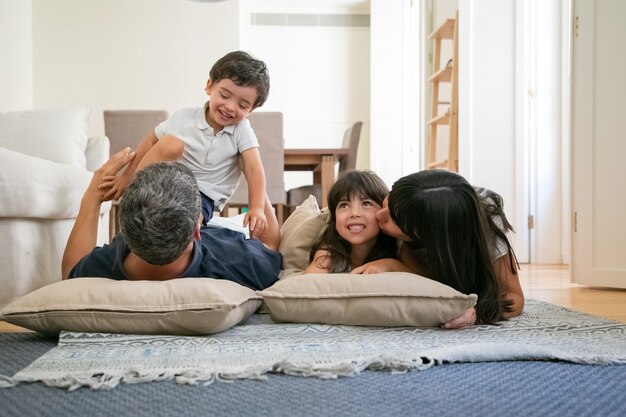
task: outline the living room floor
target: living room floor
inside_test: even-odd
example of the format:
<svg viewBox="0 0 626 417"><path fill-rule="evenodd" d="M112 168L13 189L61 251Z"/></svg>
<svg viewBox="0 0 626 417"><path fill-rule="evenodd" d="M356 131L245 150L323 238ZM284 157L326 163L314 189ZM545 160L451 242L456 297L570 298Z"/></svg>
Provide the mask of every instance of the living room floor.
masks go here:
<svg viewBox="0 0 626 417"><path fill-rule="evenodd" d="M520 279L526 298L536 299L588 313L608 318L626 323L626 289L596 288L570 283L570 270L568 265L549 265L521 264ZM25 329L0 321L0 332L9 332L30 331Z"/></svg>

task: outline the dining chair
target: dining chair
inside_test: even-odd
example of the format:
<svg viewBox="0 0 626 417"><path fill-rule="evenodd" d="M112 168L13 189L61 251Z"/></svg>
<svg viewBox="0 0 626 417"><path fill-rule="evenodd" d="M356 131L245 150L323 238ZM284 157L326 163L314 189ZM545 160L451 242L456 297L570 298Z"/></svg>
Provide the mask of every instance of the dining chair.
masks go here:
<svg viewBox="0 0 626 417"><path fill-rule="evenodd" d="M110 156L127 147L135 150L144 137L160 123L168 118L168 112L163 110L103 110L105 136L109 139L110 145ZM109 234L111 239L119 232L118 211L119 200L114 200L110 211Z"/></svg>
<svg viewBox="0 0 626 417"><path fill-rule="evenodd" d="M113 154L127 147L136 148L143 138L161 122L167 119L169 112L162 110L103 110L105 136L110 140L110 153Z"/></svg>
<svg viewBox="0 0 626 417"><path fill-rule="evenodd" d="M356 168L356 162L362 127L363 123L360 121L356 122L345 131L342 142L342 148L348 148L348 154L339 162L339 173ZM296 207L301 204L311 195L315 196L320 207L322 202L322 189L321 184L314 184L310 185L306 185L294 188L287 191L287 205L291 211Z"/></svg>
<svg viewBox="0 0 626 417"><path fill-rule="evenodd" d="M284 180L284 148L283 125L283 112L257 111L248 114L248 119L257 137L260 146L259 150L266 178L266 192L275 209L278 221L281 226L285 217L285 210L286 198ZM244 175L242 173L239 185L220 214L222 216L228 216L231 208L236 209L239 214L248 207L248 185Z"/></svg>

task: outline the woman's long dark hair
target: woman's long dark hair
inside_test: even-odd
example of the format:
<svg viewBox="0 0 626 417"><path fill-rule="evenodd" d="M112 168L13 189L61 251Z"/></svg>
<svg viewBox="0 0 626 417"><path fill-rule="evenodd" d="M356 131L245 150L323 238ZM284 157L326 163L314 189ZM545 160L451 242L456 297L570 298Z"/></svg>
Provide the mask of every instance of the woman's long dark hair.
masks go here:
<svg viewBox="0 0 626 417"><path fill-rule="evenodd" d="M492 215L502 213L502 202L499 196L492 206L485 206L474 188L461 176L453 172L442 170L425 170L406 176L394 183L388 199L390 216L404 233L414 241L409 246L420 247L420 259L429 277L456 289L464 294L475 293L479 296L476 307L478 323L492 323L502 318L502 313L509 310L511 301L502 300L500 288L492 263L489 246L497 237L505 241L511 255L511 268L515 273L514 260L515 256L504 232L494 223ZM511 228L507 220L503 216L504 228Z"/></svg>
<svg viewBox="0 0 626 417"><path fill-rule="evenodd" d="M350 170L341 174L329 191L328 202L330 215L323 233L313 242L310 254L310 261L314 260L315 254L319 249L329 251L330 263L330 272L349 272L351 268L351 244L340 236L336 229L336 208L340 202L358 196L362 199L370 199L381 206L389 191L383 180L371 171ZM396 246L395 239L383 233L379 233L375 244L366 258L365 263L384 258L394 258L396 254ZM323 257L322 261L327 260Z"/></svg>

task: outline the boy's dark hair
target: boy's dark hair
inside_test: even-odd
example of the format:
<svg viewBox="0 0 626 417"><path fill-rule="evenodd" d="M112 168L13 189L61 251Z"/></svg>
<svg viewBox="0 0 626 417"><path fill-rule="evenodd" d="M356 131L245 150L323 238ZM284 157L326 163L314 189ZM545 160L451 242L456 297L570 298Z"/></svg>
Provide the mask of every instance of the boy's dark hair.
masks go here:
<svg viewBox="0 0 626 417"><path fill-rule="evenodd" d="M256 59L246 52L242 51L233 51L220 58L212 67L209 75L212 82L216 83L223 79L231 79L236 85L247 87L249 86L257 88L257 98L252 108L256 108L262 106L268 97L270 84L269 75L266 65L263 61Z"/></svg>

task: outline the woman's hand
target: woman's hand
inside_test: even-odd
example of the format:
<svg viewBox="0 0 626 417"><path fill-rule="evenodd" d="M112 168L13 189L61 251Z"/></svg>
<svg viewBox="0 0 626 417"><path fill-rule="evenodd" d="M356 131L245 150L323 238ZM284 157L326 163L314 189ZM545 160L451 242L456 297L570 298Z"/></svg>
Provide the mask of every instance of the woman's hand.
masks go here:
<svg viewBox="0 0 626 417"><path fill-rule="evenodd" d="M476 322L476 312L475 308L470 308L462 315L446 322L441 325L441 328L448 329L456 329L463 328L474 325Z"/></svg>

